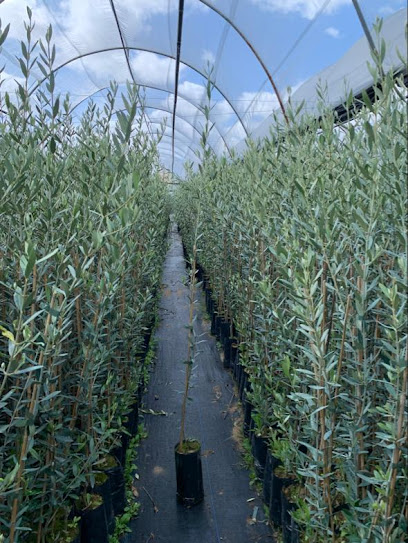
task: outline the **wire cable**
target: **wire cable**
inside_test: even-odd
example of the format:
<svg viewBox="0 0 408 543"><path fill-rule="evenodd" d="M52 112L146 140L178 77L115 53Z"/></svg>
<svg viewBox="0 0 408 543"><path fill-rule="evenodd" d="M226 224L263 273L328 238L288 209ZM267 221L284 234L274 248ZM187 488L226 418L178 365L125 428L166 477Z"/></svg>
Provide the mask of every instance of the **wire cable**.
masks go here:
<svg viewBox="0 0 408 543"><path fill-rule="evenodd" d="M135 78L132 68L130 60L130 55L122 30L114 2L114 0L109 0L110 4L115 20L123 50L125 55L126 61L131 78L133 82L137 89L137 95L140 101L140 97L137 84ZM142 116L145 118L147 127L151 137L154 137L151 129L148 115L144 111L143 105L141 103L141 108Z"/></svg>

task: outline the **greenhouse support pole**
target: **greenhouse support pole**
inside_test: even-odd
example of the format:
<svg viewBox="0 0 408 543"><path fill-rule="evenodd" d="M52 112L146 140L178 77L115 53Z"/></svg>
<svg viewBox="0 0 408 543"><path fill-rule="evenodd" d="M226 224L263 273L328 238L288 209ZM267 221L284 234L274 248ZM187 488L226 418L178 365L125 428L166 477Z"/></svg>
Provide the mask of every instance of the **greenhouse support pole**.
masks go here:
<svg viewBox="0 0 408 543"><path fill-rule="evenodd" d="M380 60L379 54L368 26L363 13L360 7L358 0L352 0L352 2L358 17L366 38L368 42L370 48L373 54L376 59ZM380 69L381 77L384 76L381 62Z"/></svg>
<svg viewBox="0 0 408 543"><path fill-rule="evenodd" d="M182 33L184 10L184 0L179 0L179 11L178 22L177 43L176 58L175 73L175 82L174 103L173 107L172 130L172 173L174 173L174 163L175 131L176 110L177 106L178 90L179 77L180 57L181 53Z"/></svg>

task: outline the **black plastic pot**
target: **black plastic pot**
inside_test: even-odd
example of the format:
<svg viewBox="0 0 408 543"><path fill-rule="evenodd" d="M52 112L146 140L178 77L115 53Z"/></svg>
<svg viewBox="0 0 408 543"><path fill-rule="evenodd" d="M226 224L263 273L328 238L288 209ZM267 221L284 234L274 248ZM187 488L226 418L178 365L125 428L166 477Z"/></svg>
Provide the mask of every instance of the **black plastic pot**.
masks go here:
<svg viewBox="0 0 408 543"><path fill-rule="evenodd" d="M204 498L201 454L201 446L196 451L188 453L182 453L178 451L178 443L175 448L175 457L177 488L177 500L186 506L192 506L201 502Z"/></svg>
<svg viewBox="0 0 408 543"><path fill-rule="evenodd" d="M114 514L115 516L122 515L125 509L126 505L126 498L125 483L122 466L118 465L103 471L108 475L110 481L111 491L111 497L113 508Z"/></svg>
<svg viewBox="0 0 408 543"><path fill-rule="evenodd" d="M239 385L243 369L242 365L240 363L240 356L238 351L236 355L236 356L234 372L234 376L237 383Z"/></svg>
<svg viewBox="0 0 408 543"><path fill-rule="evenodd" d="M239 392L240 398L243 402L245 394L246 393L248 376L245 370L244 370L241 375L240 377L239 388Z"/></svg>
<svg viewBox="0 0 408 543"><path fill-rule="evenodd" d="M272 479L270 501L269 511L270 519L276 526L281 526L282 516L282 503L281 499L282 493L282 489L294 483L294 479L286 476L282 477L276 474L277 467L272 472Z"/></svg>
<svg viewBox="0 0 408 543"><path fill-rule="evenodd" d="M225 340L229 338L230 334L230 326L228 321L222 319L220 325L220 339L222 344L224 344Z"/></svg>
<svg viewBox="0 0 408 543"><path fill-rule="evenodd" d="M211 315L211 335L216 336L216 332L217 316L215 305L215 302L213 308Z"/></svg>
<svg viewBox="0 0 408 543"><path fill-rule="evenodd" d="M230 350L229 348L230 356L230 366L233 377L235 375L236 355L236 346L234 349L234 340L230 340Z"/></svg>
<svg viewBox="0 0 408 543"><path fill-rule="evenodd" d="M295 510L296 506L286 497L285 492L282 491L281 496L281 505L282 509L281 514L281 519L283 539L283 543L299 543L300 535L298 526L290 514L290 512Z"/></svg>
<svg viewBox="0 0 408 543"><path fill-rule="evenodd" d="M252 452L254 459L254 465L256 474L259 479L263 480L267 454L268 448L267 441L265 437L257 435L253 431L251 439L251 446Z"/></svg>
<svg viewBox="0 0 408 543"><path fill-rule="evenodd" d="M243 432L245 437L249 437L251 431L253 426L253 420L251 414L252 414L253 406L250 401L244 398L243 402L244 420Z"/></svg>
<svg viewBox="0 0 408 543"><path fill-rule="evenodd" d="M209 298L207 310L208 313L212 320L212 317L215 311L215 306L214 302L211 297L211 291L209 291Z"/></svg>
<svg viewBox="0 0 408 543"><path fill-rule="evenodd" d="M205 298L206 308L208 314L211 314L212 304L211 293L210 291L206 286L204 290L205 294Z"/></svg>
<svg viewBox="0 0 408 543"><path fill-rule="evenodd" d="M263 499L264 503L268 506L270 505L271 492L272 478L273 470L280 465L280 461L275 457L271 454L269 450L267 450L264 472L263 483Z"/></svg>
<svg viewBox="0 0 408 543"><path fill-rule="evenodd" d="M111 481L108 475L105 482L99 485L95 485L93 489L93 493L100 495L103 499L103 506L105 510L105 514L107 529L109 535L113 534L115 526L115 518L112 499L112 494Z"/></svg>
<svg viewBox="0 0 408 543"><path fill-rule="evenodd" d="M230 349L231 355L231 367L233 368L234 376L235 374L235 368L237 364L238 360L238 347L235 339L232 339L231 344L231 351Z"/></svg>
<svg viewBox="0 0 408 543"><path fill-rule="evenodd" d="M221 333L222 317L218 315L217 315L215 319L215 335L218 341L220 341L221 337Z"/></svg>
<svg viewBox="0 0 408 543"><path fill-rule="evenodd" d="M80 543L108 543L109 538L108 529L108 524L104 504L102 504L94 509L85 510L81 512L81 526Z"/></svg>
<svg viewBox="0 0 408 543"><path fill-rule="evenodd" d="M143 343L145 352L147 352L151 337L152 331L152 325L150 325L148 330L145 334L144 337L144 341Z"/></svg>
<svg viewBox="0 0 408 543"><path fill-rule="evenodd" d="M223 321L221 327L221 342L223 346L224 356L224 361L223 366L227 369L231 367L231 347L232 343L231 334L231 324L227 321Z"/></svg>

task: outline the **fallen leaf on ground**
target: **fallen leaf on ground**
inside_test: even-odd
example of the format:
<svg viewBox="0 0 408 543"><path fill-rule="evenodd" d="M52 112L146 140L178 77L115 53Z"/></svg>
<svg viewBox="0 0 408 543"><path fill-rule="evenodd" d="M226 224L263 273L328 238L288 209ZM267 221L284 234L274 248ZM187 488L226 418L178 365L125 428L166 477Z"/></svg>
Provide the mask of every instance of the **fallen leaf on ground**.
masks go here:
<svg viewBox="0 0 408 543"><path fill-rule="evenodd" d="M148 414L162 416L167 416L168 414L168 413L162 410L160 411L155 411L152 409L142 409L141 412L145 414Z"/></svg>

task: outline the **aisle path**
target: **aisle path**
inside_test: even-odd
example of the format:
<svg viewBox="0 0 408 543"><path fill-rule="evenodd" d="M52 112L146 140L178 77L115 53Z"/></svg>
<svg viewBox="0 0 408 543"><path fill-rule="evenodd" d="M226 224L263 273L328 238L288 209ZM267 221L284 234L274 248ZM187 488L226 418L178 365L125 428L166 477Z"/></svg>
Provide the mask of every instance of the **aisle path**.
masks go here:
<svg viewBox="0 0 408 543"><path fill-rule="evenodd" d="M182 247L179 235L174 230L171 235L171 245L165 262L160 310L160 324L156 333L158 344L156 365L152 369L148 392L144 400L145 411L152 410L155 414L144 414L144 421L149 436L140 445L137 462L139 479L135 483L141 504L140 516L130 524L132 532L123 539L123 543L272 543L269 527L263 521L262 503L249 486L249 476L243 465L242 455L239 451L238 429L241 425L238 420L240 412L236 402L232 378L222 367L214 339L208 335L208 322L202 319L201 311L202 303L198 303L197 332L205 342L199 345L200 352L192 377L192 390L190 396L194 398L187 406L187 435L198 438L202 445L205 500L201 504L189 509L177 503L174 458L174 447L178 440L181 398L187 347L188 291ZM257 521L251 521L257 507ZM167 415L157 414L162 411Z"/></svg>

